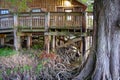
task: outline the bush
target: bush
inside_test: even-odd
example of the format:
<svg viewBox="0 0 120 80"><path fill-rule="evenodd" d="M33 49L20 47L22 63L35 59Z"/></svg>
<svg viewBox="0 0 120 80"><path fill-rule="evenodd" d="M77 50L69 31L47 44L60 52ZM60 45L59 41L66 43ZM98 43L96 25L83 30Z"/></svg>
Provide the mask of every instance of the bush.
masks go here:
<svg viewBox="0 0 120 80"><path fill-rule="evenodd" d="M8 56L13 55L17 52L15 50L8 48L1 48L0 51L0 56Z"/></svg>

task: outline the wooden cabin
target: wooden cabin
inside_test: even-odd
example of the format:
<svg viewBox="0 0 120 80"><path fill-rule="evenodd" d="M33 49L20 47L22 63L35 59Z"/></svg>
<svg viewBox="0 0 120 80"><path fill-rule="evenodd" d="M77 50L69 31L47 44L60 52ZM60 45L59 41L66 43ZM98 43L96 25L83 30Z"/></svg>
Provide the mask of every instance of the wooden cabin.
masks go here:
<svg viewBox="0 0 120 80"><path fill-rule="evenodd" d="M29 49L33 42L33 37L41 36L43 37L44 45L44 49L48 51L48 53L51 46L53 50L57 47L55 46L57 46L65 44L65 42L61 40L64 39L65 41L65 36L76 36L76 35L80 37L85 30L86 29L85 18L85 10L87 6L76 0L32 0L32 2L28 2L25 4L27 4L29 8L28 8L22 12L17 15L14 14L14 12L17 7L17 4L16 7L14 7L9 3L4 0L0 0L0 31L1 45L11 45L10 43L6 43L10 41L11 38L11 43L15 45L12 46L17 50L20 49L22 44L23 40L26 40L26 43L23 45L26 45ZM84 39L83 37L81 40ZM61 44L58 44L59 42ZM83 44L82 47L84 47ZM58 40L58 43L57 42Z"/></svg>

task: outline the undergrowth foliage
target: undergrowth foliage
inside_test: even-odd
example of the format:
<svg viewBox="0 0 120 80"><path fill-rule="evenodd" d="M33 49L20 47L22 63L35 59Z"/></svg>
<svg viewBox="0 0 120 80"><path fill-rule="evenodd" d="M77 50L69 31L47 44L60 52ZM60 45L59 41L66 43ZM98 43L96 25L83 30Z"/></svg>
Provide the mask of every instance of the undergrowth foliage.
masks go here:
<svg viewBox="0 0 120 80"><path fill-rule="evenodd" d="M3 80L71 80L75 75L74 73L77 71L79 71L78 66L77 67L73 66L72 65L71 59L73 53L71 54L71 58L70 56L67 58L70 58L69 60L70 60L69 64L65 64L68 63L64 61L62 57L61 57L59 53L55 52L57 53L49 53L49 54L44 51L37 51L39 53L36 53L36 51L26 51L26 52L23 53L26 53L27 52L27 54L21 54L21 53L10 56L6 58L7 57L4 57L0 58L0 76L2 79ZM62 55L67 57L67 54L65 53L61 53ZM28 54L28 52L30 53L31 52L31 54ZM75 56L74 56L74 57L78 58Z"/></svg>
<svg viewBox="0 0 120 80"><path fill-rule="evenodd" d="M9 48L1 48L0 51L0 56L8 56L13 55L17 52Z"/></svg>

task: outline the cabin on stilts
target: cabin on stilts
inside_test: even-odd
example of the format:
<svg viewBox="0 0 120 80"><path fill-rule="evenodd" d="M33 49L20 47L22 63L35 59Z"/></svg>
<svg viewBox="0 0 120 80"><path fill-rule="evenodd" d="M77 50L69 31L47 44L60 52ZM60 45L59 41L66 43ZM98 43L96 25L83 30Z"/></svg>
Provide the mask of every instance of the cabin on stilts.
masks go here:
<svg viewBox="0 0 120 80"><path fill-rule="evenodd" d="M26 46L28 49L36 43L35 40L41 40L41 42L36 44L43 45L43 49L45 49L49 54L50 50L55 51L56 48L65 46L70 45L76 45L80 50L80 51L84 53L85 49L85 38L86 26L85 10L87 6L76 0L32 0L32 2L25 3L27 4L29 8L28 8L22 12L18 13L18 15L14 14L14 10L11 4L7 2L4 0L0 0L0 39L1 45L7 45L12 46L17 50L21 49L21 48Z"/></svg>

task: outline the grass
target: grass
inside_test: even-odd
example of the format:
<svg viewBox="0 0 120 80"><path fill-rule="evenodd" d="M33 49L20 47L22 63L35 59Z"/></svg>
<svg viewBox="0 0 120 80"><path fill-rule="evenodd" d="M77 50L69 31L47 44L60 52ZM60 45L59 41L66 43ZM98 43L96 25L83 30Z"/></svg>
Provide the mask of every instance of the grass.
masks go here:
<svg viewBox="0 0 120 80"><path fill-rule="evenodd" d="M2 56L6 56L4 57L13 55L17 52L15 50L8 48L1 48L0 51L0 58Z"/></svg>

